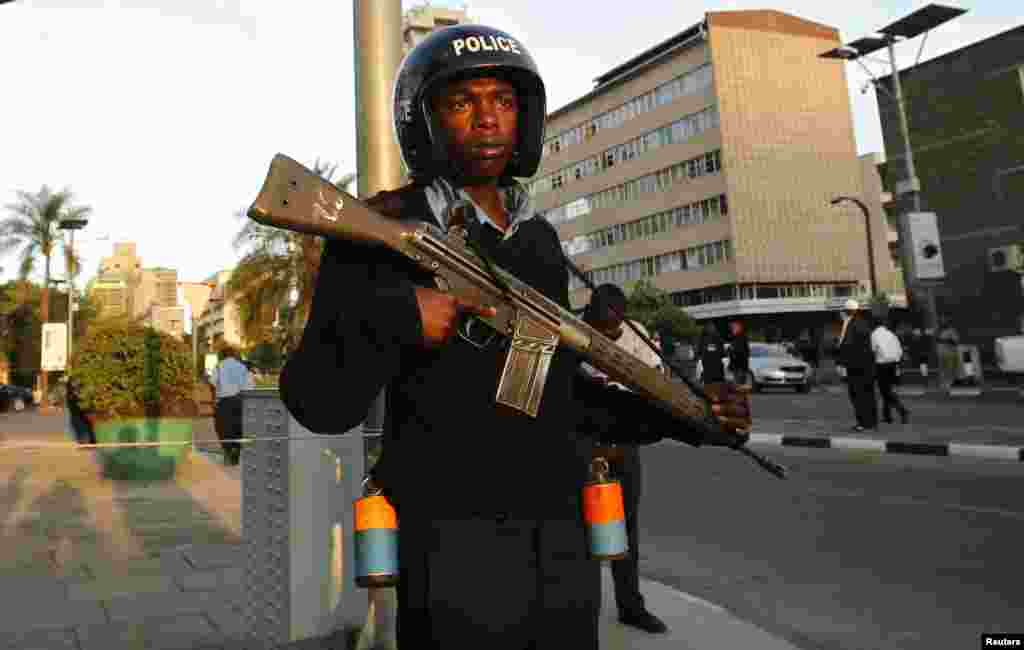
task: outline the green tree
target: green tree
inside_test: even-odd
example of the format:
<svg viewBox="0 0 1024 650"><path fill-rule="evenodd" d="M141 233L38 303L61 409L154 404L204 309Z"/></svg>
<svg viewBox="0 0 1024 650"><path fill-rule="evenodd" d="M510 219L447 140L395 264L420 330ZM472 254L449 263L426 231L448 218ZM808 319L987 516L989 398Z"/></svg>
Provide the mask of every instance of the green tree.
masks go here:
<svg viewBox="0 0 1024 650"><path fill-rule="evenodd" d="M323 239L319 237L261 225L247 218L244 209L235 214L246 221L234 239L234 248L245 252L227 283L227 294L238 306L242 339L251 344L269 342L282 351L291 349L298 340L308 317L323 249ZM347 191L356 178L355 174L346 174L337 180L332 180L338 165L329 165L318 160L314 163L313 171L340 189Z"/></svg>
<svg viewBox="0 0 1024 650"><path fill-rule="evenodd" d="M696 337L700 330L699 325L682 308L675 305L668 294L646 280L639 280L627 294L627 313L630 318L641 322L649 332L658 332L670 345L676 341ZM671 352L666 346L665 353Z"/></svg>
<svg viewBox="0 0 1024 650"><path fill-rule="evenodd" d="M44 274L39 319L41 323L49 322L50 301L49 288L51 281L51 262L55 247L62 237L58 227L63 218L84 218L92 212L89 206L78 206L74 204L74 196L69 187L55 193L46 184L36 193L17 191L18 201L5 207L11 214L0 223L0 256L6 256L20 248L19 278L26 279L34 270L41 256L44 261ZM44 371L41 376L41 386L45 401L47 394L47 375ZM70 262L73 269L79 265L75 262Z"/></svg>

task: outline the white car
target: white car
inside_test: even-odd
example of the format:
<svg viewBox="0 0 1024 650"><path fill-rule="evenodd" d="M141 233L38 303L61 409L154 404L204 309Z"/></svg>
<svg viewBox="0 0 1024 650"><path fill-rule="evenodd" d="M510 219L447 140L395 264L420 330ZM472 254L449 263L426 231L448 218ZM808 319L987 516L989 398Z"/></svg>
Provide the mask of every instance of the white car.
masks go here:
<svg viewBox="0 0 1024 650"><path fill-rule="evenodd" d="M1019 335L1010 337L1003 337L995 339L995 355L997 364L1001 371L1015 373L1024 373L1024 335Z"/></svg>
<svg viewBox="0 0 1024 650"><path fill-rule="evenodd" d="M755 392L769 386L792 387L798 392L809 392L813 375L813 369L808 363L790 354L783 345L759 343L750 343L750 364L752 387ZM699 360L696 368L698 381L703 381L703 365ZM732 373L728 370L729 360L727 356L723 361L727 380L732 380Z"/></svg>

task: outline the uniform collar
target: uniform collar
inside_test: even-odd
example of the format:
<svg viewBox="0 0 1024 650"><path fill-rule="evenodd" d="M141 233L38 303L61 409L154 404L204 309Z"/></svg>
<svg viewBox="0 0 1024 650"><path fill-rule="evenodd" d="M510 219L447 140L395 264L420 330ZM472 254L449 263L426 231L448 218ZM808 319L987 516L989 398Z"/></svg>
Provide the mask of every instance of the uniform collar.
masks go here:
<svg viewBox="0 0 1024 650"><path fill-rule="evenodd" d="M424 194L437 223L447 232L448 224L448 208L455 200L462 199L469 201L474 207L479 223L488 225L501 233L501 229L494 222L463 188L455 188L446 178L438 177L424 188ZM521 223L536 216L530 195L518 181L512 180L509 184L499 187L509 216L509 228L503 232L503 239L509 239L516 233Z"/></svg>

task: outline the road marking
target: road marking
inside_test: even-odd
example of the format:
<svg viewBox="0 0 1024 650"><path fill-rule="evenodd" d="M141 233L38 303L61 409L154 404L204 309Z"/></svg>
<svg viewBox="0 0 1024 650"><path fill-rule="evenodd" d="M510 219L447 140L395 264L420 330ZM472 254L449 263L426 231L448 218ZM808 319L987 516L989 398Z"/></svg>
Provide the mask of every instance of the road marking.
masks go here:
<svg viewBox="0 0 1024 650"><path fill-rule="evenodd" d="M842 449L861 450L882 452L886 451L885 441L869 439L863 439L848 437L831 437L832 447Z"/></svg>
<svg viewBox="0 0 1024 650"><path fill-rule="evenodd" d="M1011 447L996 445L972 444L950 443L949 447L951 456L966 456L982 458L1014 460L1018 460L1019 450L1015 447Z"/></svg>

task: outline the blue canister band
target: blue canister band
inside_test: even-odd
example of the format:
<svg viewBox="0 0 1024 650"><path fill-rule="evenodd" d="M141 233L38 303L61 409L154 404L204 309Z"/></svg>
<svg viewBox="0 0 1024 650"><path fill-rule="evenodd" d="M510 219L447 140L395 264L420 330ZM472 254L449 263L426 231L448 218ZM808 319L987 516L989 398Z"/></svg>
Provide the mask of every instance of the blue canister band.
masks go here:
<svg viewBox="0 0 1024 650"><path fill-rule="evenodd" d="M604 523L588 524L591 554L600 556L617 555L626 552L628 547L625 521L621 519Z"/></svg>
<svg viewBox="0 0 1024 650"><path fill-rule="evenodd" d="M354 532L354 550L355 572L357 577L372 575L393 575L398 573L398 533L397 529L381 528L376 528Z"/></svg>

